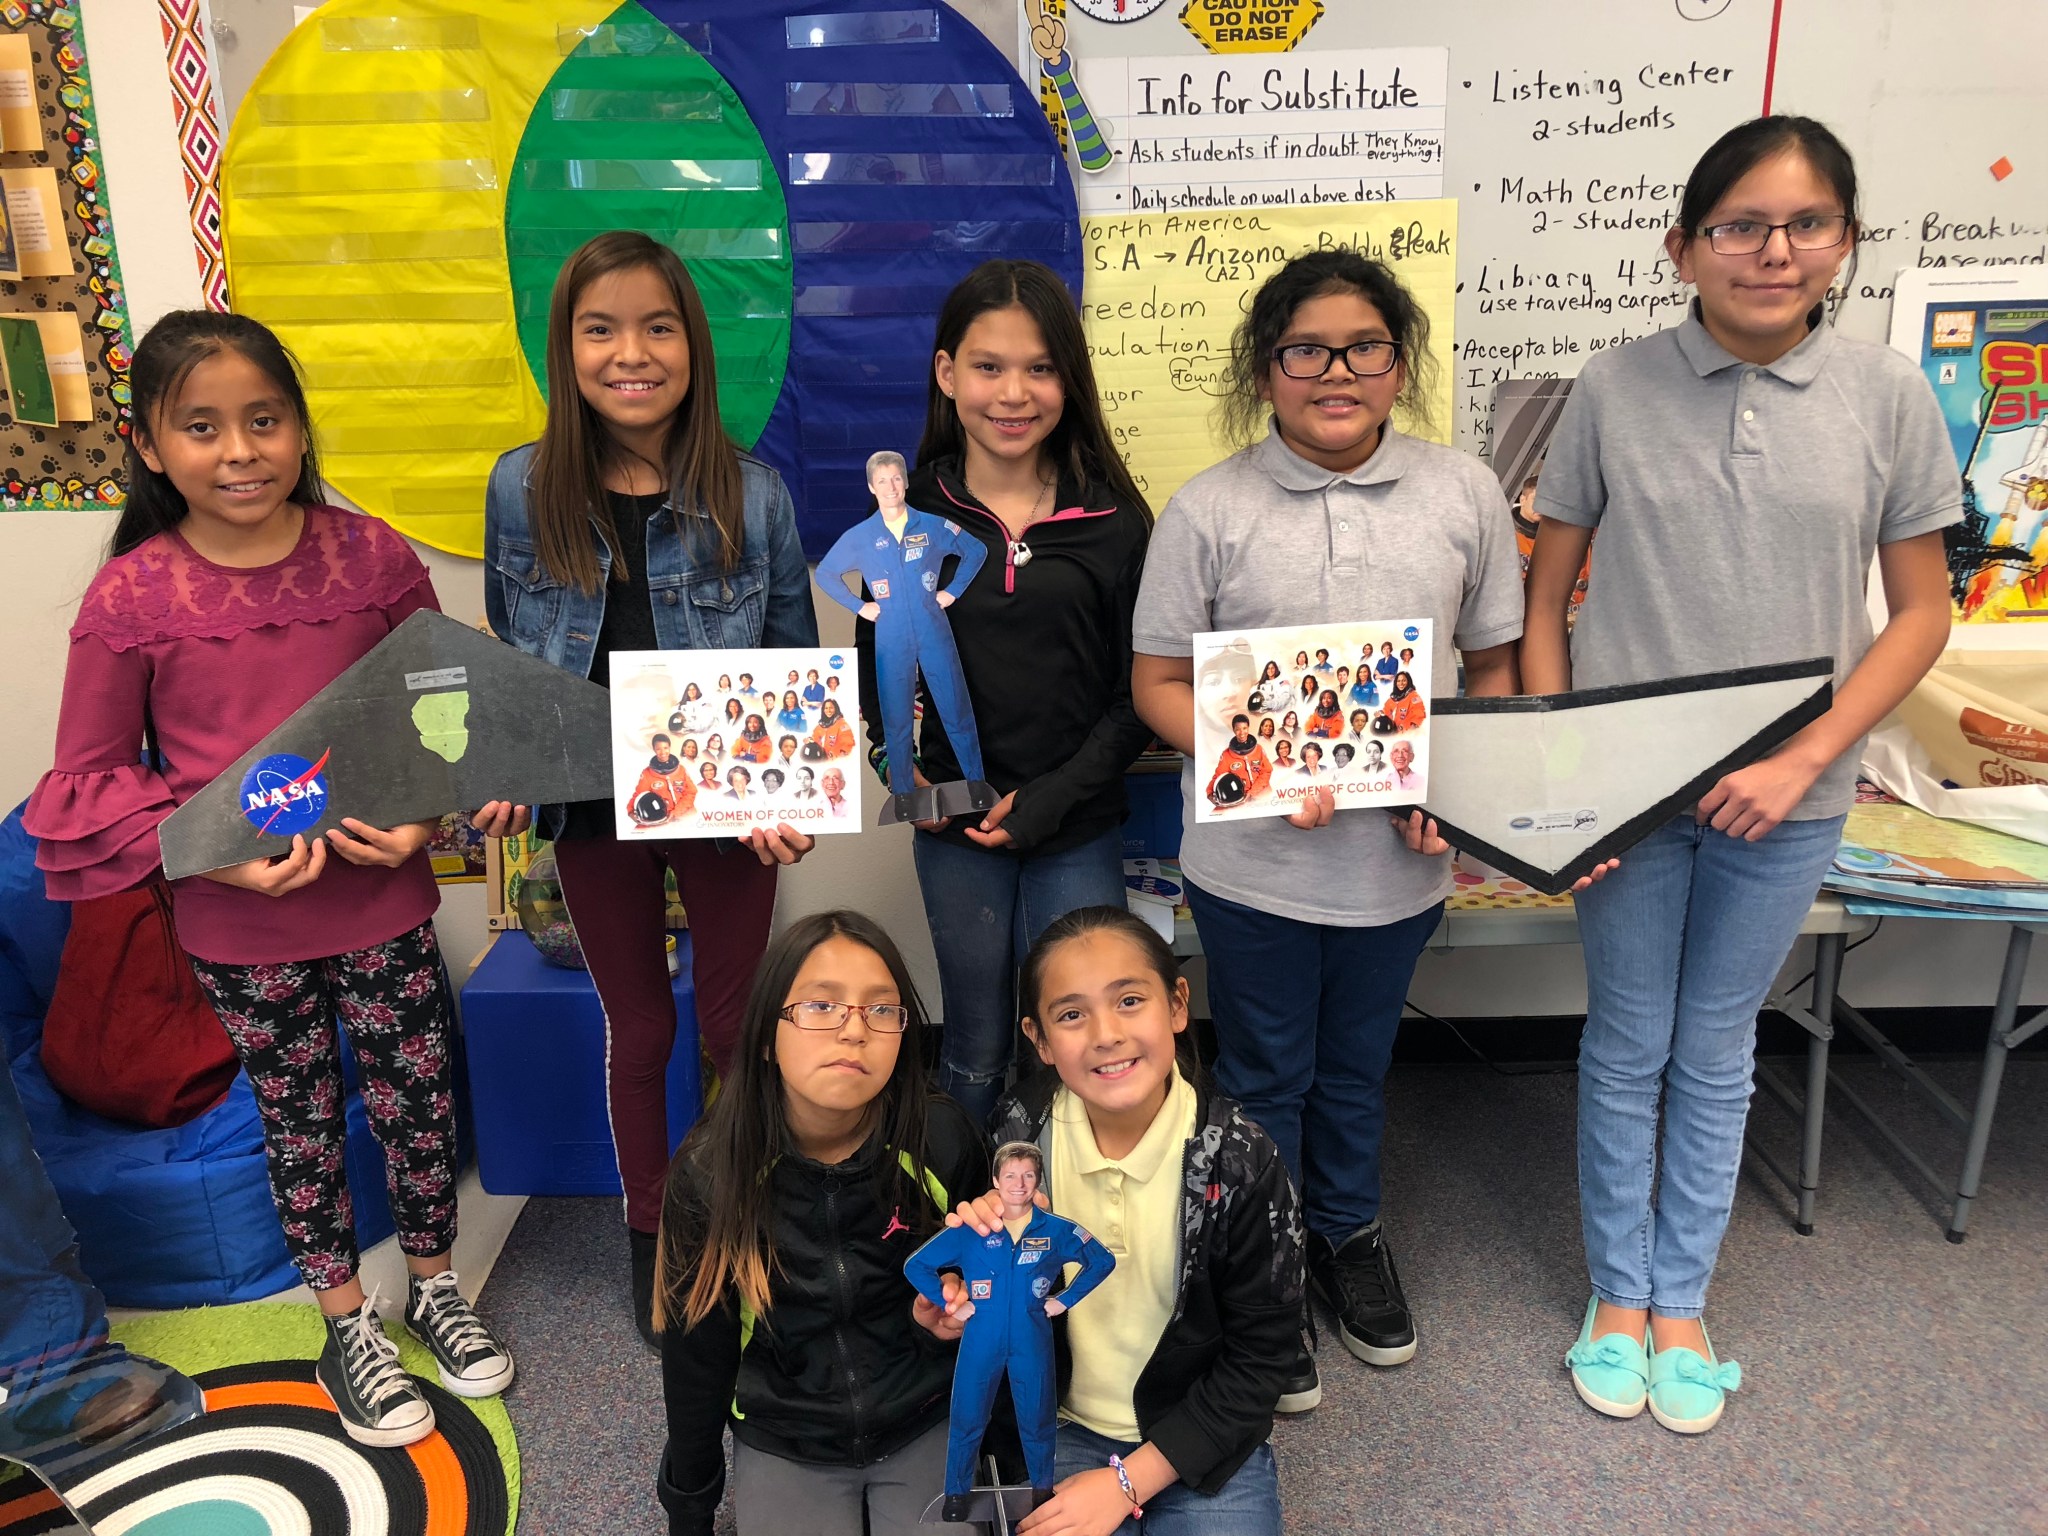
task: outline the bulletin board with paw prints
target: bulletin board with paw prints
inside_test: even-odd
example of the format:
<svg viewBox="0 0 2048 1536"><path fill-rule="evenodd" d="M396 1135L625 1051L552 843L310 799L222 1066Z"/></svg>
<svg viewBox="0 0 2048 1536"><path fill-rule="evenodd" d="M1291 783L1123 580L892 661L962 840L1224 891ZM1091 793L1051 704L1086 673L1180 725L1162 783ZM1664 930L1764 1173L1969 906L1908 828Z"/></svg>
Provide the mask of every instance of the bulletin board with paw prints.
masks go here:
<svg viewBox="0 0 2048 1536"><path fill-rule="evenodd" d="M27 71L24 95L21 69L0 70L0 117L8 121L0 142L0 179L9 195L0 205L10 227L0 239L0 255L20 277L0 279L0 317L35 318L53 377L69 371L78 418L39 425L19 419L14 381L0 403L0 510L71 510L118 508L126 502L124 455L131 419L129 364L133 341L115 244L94 100L77 0L0 0L0 46ZM40 208L57 212L43 232L48 260L34 262L24 230L14 227L20 199L33 193ZM75 352L67 343L71 322L74 315L78 332ZM21 353L9 349L10 370L21 366ZM30 275L29 267L54 268L48 275ZM75 360L82 355L82 389Z"/></svg>

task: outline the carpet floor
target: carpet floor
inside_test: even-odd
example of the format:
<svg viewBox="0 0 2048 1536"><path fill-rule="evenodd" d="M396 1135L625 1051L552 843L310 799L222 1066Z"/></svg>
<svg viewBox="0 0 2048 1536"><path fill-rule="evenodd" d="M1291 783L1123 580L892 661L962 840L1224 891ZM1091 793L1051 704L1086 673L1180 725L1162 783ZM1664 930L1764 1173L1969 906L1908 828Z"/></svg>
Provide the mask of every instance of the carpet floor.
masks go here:
<svg viewBox="0 0 2048 1536"><path fill-rule="evenodd" d="M1389 1083L1385 1216L1422 1341L1414 1363L1386 1372L1355 1362L1325 1333L1322 1407L1275 1430L1288 1529L1315 1533L1824 1532L1855 1536L2048 1536L2048 1356L2042 1323L2048 1207L2048 1063L2035 1055L2012 1064L1969 1241L1943 1241L1945 1207L1842 1107L1830 1115L1815 1236L1792 1232L1789 1197L1754 1165L1742 1181L1709 1315L1719 1353L1744 1363L1744 1386L1713 1433L1681 1438L1650 1420L1606 1420L1580 1405L1560 1364L1586 1304L1573 1172L1574 1076L1501 1076L1482 1067L1398 1066ZM616 1536L662 1529L651 1486L662 1437L659 1371L629 1322L626 1248L617 1201L532 1199L492 1275L487 1311L518 1355L521 1379L507 1400L523 1453L522 1536ZM1944 1171L1959 1166L1961 1143L1875 1064L1840 1053L1846 1077ZM1797 1127L1774 1103L1759 1097L1751 1123L1783 1161L1796 1158ZM1975 1063L1949 1062L1932 1070L1965 1103L1974 1091Z"/></svg>

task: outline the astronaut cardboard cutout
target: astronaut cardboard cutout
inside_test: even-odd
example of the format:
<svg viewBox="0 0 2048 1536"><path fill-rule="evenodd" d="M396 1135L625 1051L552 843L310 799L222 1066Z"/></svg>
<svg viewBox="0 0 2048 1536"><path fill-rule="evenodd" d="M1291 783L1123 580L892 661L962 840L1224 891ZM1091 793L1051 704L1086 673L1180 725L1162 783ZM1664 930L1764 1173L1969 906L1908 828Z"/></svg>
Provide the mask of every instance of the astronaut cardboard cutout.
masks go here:
<svg viewBox="0 0 2048 1536"><path fill-rule="evenodd" d="M947 1522L993 1518L976 1510L974 1465L1000 1379L1007 1373L1034 1506L1050 1498L1054 1481L1056 1387L1052 1319L1084 1299L1115 1267L1115 1258L1082 1228L1033 1204L1042 1176L1042 1154L1031 1142L1008 1142L996 1150L994 1165L1005 1229L986 1237L967 1225L946 1228L915 1251L905 1263L905 1274L924 1299L943 1308L942 1270L957 1271L968 1298L951 1399L947 1473L942 1516ZM1065 1264L1082 1266L1072 1282L1055 1296ZM1005 1505L1001 1490L983 1489Z"/></svg>
<svg viewBox="0 0 2048 1536"><path fill-rule="evenodd" d="M969 814L991 808L998 797L984 780L980 746L967 689L945 611L971 583L987 556L981 541L947 520L906 506L907 469L902 455L882 450L868 459L868 482L879 509L841 536L817 567L817 581L827 596L874 625L876 688L884 726L891 797L878 820L883 824ZM920 788L914 779L917 684L920 671L966 780ZM941 569L947 556L958 557L952 580L940 588ZM847 578L856 577L867 598L857 597Z"/></svg>

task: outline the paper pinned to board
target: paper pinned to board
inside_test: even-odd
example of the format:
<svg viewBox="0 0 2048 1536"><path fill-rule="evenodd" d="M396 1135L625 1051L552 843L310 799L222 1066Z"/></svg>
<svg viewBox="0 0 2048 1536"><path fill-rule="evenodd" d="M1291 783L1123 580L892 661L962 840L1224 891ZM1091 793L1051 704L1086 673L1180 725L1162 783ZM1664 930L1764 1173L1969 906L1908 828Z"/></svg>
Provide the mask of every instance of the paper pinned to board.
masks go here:
<svg viewBox="0 0 2048 1536"><path fill-rule="evenodd" d="M1423 807L1447 841L1546 893L1557 894L1628 848L1708 790L1719 778L1769 752L1829 708L1834 661L1815 659L1556 695L1441 699L1433 704L1434 757Z"/></svg>
<svg viewBox="0 0 2048 1536"><path fill-rule="evenodd" d="M1457 203L1440 199L1317 207L1208 210L1085 218L1087 286L1081 310L1106 422L1148 501L1158 508L1194 474L1226 457L1235 446L1218 432L1214 407L1228 393L1224 380L1231 339L1246 298L1287 261L1309 251L1343 244L1390 266L1427 315L1439 352L1426 403L1430 429L1399 405L1393 414L1396 427L1445 443L1453 413L1453 369L1443 365L1455 328Z"/></svg>
<svg viewBox="0 0 2048 1536"><path fill-rule="evenodd" d="M56 426L58 419L55 389L41 329L30 315L0 314L0 366L8 396L8 412L16 422L31 425Z"/></svg>
<svg viewBox="0 0 2048 1536"><path fill-rule="evenodd" d="M34 62L28 38L23 33L8 32L0 35L0 151L11 153L31 152L44 148L41 119L34 91Z"/></svg>
<svg viewBox="0 0 2048 1536"><path fill-rule="evenodd" d="M413 615L165 820L159 830L165 875L174 879L285 852L293 835L321 836L348 816L381 828L476 808L493 799L539 805L609 797L608 698L604 689L430 609ZM422 693L407 678L436 673L462 675L455 689Z"/></svg>
<svg viewBox="0 0 2048 1536"><path fill-rule="evenodd" d="M73 259L65 241L61 197L55 169L45 166L0 168L0 196L4 196L7 218L15 249L15 270L18 277L69 276L74 270Z"/></svg>

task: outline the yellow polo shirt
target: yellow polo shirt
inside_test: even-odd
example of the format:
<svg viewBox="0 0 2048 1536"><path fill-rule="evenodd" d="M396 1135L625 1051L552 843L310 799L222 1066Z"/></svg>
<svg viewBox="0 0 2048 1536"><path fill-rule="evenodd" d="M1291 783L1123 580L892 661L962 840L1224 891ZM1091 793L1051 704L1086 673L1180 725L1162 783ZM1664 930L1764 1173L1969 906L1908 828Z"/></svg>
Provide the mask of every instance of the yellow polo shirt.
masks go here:
<svg viewBox="0 0 2048 1536"><path fill-rule="evenodd" d="M1141 1440L1132 1395L1137 1376L1150 1359L1172 1313L1177 1281L1184 1145L1196 1132L1196 1094L1176 1069L1164 1105L1137 1145L1121 1160L1107 1159L1099 1150L1082 1101L1062 1086L1052 1105L1051 1196L1056 1213L1079 1224L1112 1252L1117 1266L1107 1279L1066 1317L1074 1371L1060 1410L1066 1417L1119 1442Z"/></svg>

